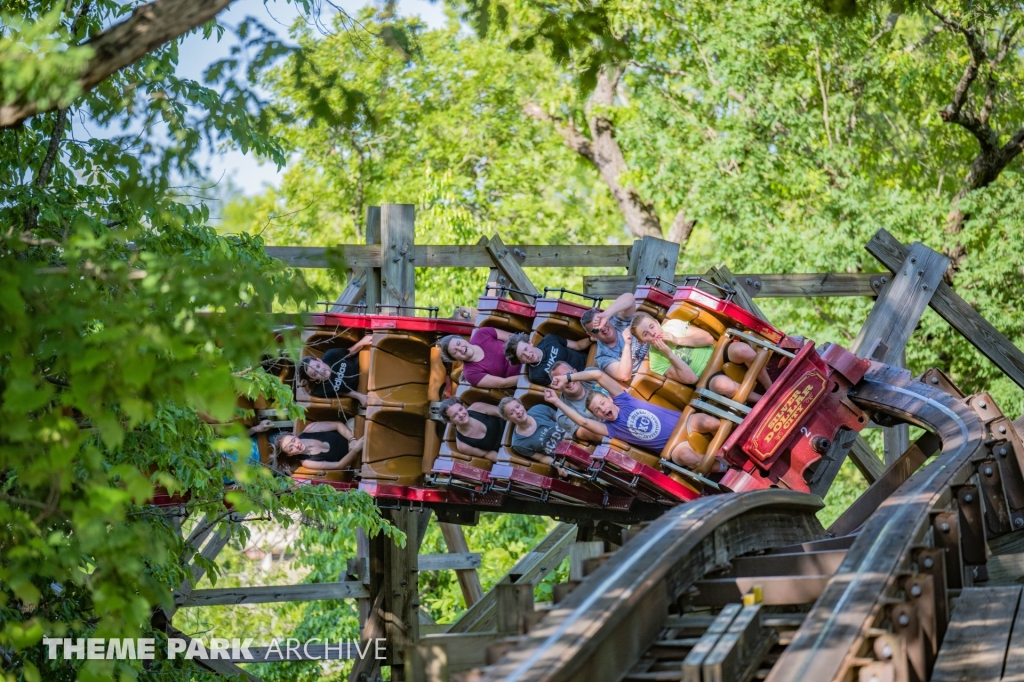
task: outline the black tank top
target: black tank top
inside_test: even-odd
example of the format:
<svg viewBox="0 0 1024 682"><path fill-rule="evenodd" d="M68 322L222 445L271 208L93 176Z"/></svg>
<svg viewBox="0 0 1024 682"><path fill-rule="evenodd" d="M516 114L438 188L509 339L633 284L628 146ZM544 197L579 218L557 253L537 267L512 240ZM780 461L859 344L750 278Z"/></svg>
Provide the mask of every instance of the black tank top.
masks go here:
<svg viewBox="0 0 1024 682"><path fill-rule="evenodd" d="M486 428L486 432L484 436L478 439L468 437L456 431L456 439L461 442L484 451L495 451L500 445L505 423L502 419L496 416L485 414L470 410L468 414L484 424Z"/></svg>
<svg viewBox="0 0 1024 682"><path fill-rule="evenodd" d="M299 455L305 460L331 462L338 462L348 454L349 448L349 444L346 438L336 431L328 431L324 432L304 433L298 437L304 440L317 440L329 445L329 451L317 455L307 456Z"/></svg>

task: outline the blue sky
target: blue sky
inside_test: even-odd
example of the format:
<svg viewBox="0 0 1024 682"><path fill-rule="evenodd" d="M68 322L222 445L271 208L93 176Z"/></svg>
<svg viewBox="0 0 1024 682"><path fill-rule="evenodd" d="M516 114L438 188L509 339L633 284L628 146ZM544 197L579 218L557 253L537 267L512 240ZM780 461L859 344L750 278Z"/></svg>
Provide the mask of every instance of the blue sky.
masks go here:
<svg viewBox="0 0 1024 682"><path fill-rule="evenodd" d="M215 181L222 178L221 183L229 182L238 190L248 195L258 194L266 185L278 186L281 174L273 164L258 164L255 159L238 151L227 151L213 154L204 153L200 161L209 166L208 177ZM236 27L246 16L251 16L268 26L277 28L280 35L284 36L299 14L296 7L282 0L237 0L220 17L222 24ZM178 75L202 81L202 74L210 63L227 56L236 39L228 32L221 42L203 40L202 35L192 35L186 39L180 51ZM432 3L425 0L402 0L398 7L399 14L406 16L418 16L431 28L443 27L446 21L443 2ZM363 0L333 0L334 4L353 16L367 3ZM331 10L325 7L324 14Z"/></svg>

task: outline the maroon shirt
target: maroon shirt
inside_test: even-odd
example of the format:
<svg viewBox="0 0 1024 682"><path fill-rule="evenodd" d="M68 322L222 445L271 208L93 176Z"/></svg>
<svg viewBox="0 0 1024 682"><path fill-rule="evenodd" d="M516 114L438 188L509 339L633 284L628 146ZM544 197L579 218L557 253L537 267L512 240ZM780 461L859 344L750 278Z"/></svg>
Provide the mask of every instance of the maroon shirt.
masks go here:
<svg viewBox="0 0 1024 682"><path fill-rule="evenodd" d="M470 340L471 345L480 346L484 352L484 358L477 362L470 362L464 363L463 376L472 386L477 386L482 379L488 375L504 378L520 375L521 365L509 363L504 354L504 342L497 338L497 329L485 326L474 331Z"/></svg>

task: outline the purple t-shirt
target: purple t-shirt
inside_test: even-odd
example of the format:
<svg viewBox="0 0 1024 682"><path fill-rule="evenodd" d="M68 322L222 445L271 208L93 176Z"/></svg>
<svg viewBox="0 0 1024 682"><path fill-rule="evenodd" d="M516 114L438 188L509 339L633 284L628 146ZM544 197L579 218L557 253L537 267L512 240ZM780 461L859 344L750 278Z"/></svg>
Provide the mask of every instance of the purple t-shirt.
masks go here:
<svg viewBox="0 0 1024 682"><path fill-rule="evenodd" d="M504 354L504 342L497 339L497 329L485 326L474 331L470 339L470 343L481 347L484 352L484 358L477 362L464 363L463 376L472 386L477 386L484 377L489 375L506 378L518 375L521 370L521 364L510 364Z"/></svg>
<svg viewBox="0 0 1024 682"><path fill-rule="evenodd" d="M660 453L665 447L672 432L681 416L680 412L655 405L633 397L624 392L613 398L613 402L619 407L619 415L616 420L606 423L610 438L622 440L630 444L655 453Z"/></svg>

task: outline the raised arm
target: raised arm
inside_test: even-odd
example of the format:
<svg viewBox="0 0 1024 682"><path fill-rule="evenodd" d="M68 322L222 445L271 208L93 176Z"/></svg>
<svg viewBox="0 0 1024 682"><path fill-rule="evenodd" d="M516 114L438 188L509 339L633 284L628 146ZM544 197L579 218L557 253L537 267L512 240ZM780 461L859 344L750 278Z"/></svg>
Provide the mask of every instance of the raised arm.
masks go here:
<svg viewBox="0 0 1024 682"><path fill-rule="evenodd" d="M573 382L583 381L584 382L595 382L608 392L612 397L617 396L625 390L621 384L602 370L594 369L577 372L571 372L565 375L553 377L551 387L556 390L561 390L565 385L571 376Z"/></svg>
<svg viewBox="0 0 1024 682"><path fill-rule="evenodd" d="M511 332L495 328L495 332L496 338L500 341L504 342L511 336Z"/></svg>
<svg viewBox="0 0 1024 682"><path fill-rule="evenodd" d="M603 437L608 437L607 425L602 422L584 417L577 412L571 407L564 403L556 392L550 388L544 390L544 395L545 401L554 406L561 411L575 424Z"/></svg>
<svg viewBox="0 0 1024 682"><path fill-rule="evenodd" d="M369 347L372 343L372 334L367 334L349 348L348 352L348 356L354 355L364 348Z"/></svg>
<svg viewBox="0 0 1024 682"><path fill-rule="evenodd" d="M632 318L636 312L636 305L634 293L626 292L618 297L607 309L600 313L595 318L595 326L602 326L607 320L616 315L626 318Z"/></svg>

